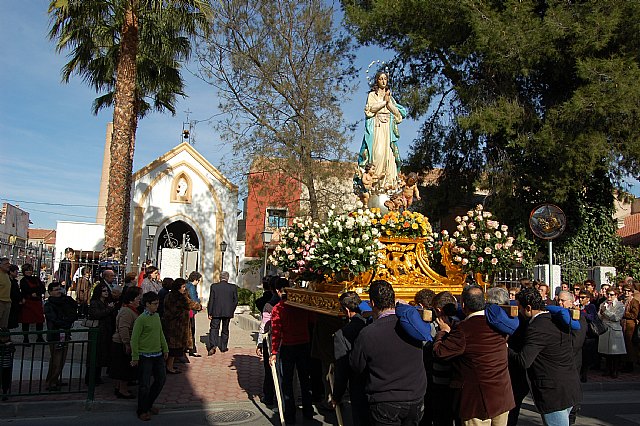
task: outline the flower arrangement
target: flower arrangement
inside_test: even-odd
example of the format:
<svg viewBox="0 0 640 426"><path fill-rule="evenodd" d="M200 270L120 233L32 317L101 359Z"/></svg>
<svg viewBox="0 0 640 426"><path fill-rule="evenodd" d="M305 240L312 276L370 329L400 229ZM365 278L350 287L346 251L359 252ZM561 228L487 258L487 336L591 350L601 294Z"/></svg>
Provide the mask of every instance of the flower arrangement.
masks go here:
<svg viewBox="0 0 640 426"><path fill-rule="evenodd" d="M379 243L378 239L379 233L378 229L372 226L372 221L376 214L368 209L359 208L355 211L335 216L332 210L328 211L328 221L319 227L314 251L309 257L309 262L312 267L326 274L341 271L357 274L373 268L377 262L377 252L379 248Z"/></svg>
<svg viewBox="0 0 640 426"><path fill-rule="evenodd" d="M474 210L468 211L464 217L457 216L455 219L458 224L451 237L443 234L444 237L449 239L454 245L452 249L453 262L461 267L464 272L475 273L491 274L509 267L516 262L522 262L523 254L513 246L514 237L508 235L508 225L502 225L497 221L492 219L492 213L483 210L482 205L478 205Z"/></svg>
<svg viewBox="0 0 640 426"><path fill-rule="evenodd" d="M427 237L431 234L432 230L431 226L427 218L423 215L417 212L406 210L402 212L390 211L382 216L379 209L372 209L372 222L374 226L378 228L381 236L386 237Z"/></svg>
<svg viewBox="0 0 640 426"><path fill-rule="evenodd" d="M333 205L325 223L320 224L309 219L294 219L292 226L282 231L283 238L269 258L271 264L285 270L300 274L331 274L339 271L357 274L371 269L376 265L380 231L372 225L380 213L365 209L360 202L354 211L336 216Z"/></svg>
<svg viewBox="0 0 640 426"><path fill-rule="evenodd" d="M291 226L283 230L280 244L276 246L272 255L268 258L271 264L284 270L296 273L312 273L317 272L309 265L309 257L314 254L317 236L317 231L320 226L316 223L312 223L310 219L294 218Z"/></svg>

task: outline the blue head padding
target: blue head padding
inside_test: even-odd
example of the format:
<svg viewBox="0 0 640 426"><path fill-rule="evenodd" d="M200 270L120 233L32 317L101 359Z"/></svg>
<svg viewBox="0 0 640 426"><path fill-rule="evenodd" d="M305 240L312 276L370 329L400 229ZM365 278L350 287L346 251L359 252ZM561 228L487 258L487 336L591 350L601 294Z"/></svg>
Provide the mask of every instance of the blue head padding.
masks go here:
<svg viewBox="0 0 640 426"><path fill-rule="evenodd" d="M421 316L417 308L406 304L397 304L395 310L401 326L405 332L414 339L418 341L432 341L431 332L431 325L428 323L422 320Z"/></svg>
<svg viewBox="0 0 640 426"><path fill-rule="evenodd" d="M485 308L485 317L489 326L502 333L511 335L515 332L519 325L519 317L510 317L499 305L493 304L487 304Z"/></svg>
<svg viewBox="0 0 640 426"><path fill-rule="evenodd" d="M580 324L579 320L573 320L569 311L569 309L559 306L552 305L548 305L547 309L551 314L555 318L559 319L566 325L570 325L571 330L580 330Z"/></svg>

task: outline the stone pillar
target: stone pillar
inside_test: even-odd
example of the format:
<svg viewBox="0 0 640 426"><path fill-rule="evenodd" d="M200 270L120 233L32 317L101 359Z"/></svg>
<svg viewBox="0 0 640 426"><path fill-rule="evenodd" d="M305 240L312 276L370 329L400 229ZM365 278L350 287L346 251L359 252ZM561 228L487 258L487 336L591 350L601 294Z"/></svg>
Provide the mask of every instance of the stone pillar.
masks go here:
<svg viewBox="0 0 640 426"><path fill-rule="evenodd" d="M611 282L607 276L607 274L611 274L612 276L616 276L616 268L608 266L598 266L594 268L593 273L592 279L596 282L596 288L599 292L602 284L608 284L613 285L616 283Z"/></svg>
<svg viewBox="0 0 640 426"><path fill-rule="evenodd" d="M561 280L561 269L560 265L553 265L553 282L550 281L549 266L547 263L542 265L536 265L534 268L534 279L541 281L549 286L549 297L553 298L555 294L555 288L560 286Z"/></svg>

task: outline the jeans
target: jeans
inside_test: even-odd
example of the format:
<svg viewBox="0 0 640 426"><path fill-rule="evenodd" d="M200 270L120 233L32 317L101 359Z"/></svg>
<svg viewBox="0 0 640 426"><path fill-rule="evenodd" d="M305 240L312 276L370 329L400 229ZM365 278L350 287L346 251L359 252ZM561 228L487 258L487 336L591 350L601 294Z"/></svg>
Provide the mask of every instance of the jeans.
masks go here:
<svg viewBox="0 0 640 426"><path fill-rule="evenodd" d="M138 403L137 414L140 415L148 412L159 395L164 385L166 378L166 367L164 357L160 356L150 357L140 356L138 367L139 371L138 398ZM150 382L153 376L153 383Z"/></svg>
<svg viewBox="0 0 640 426"><path fill-rule="evenodd" d="M386 402L372 403L370 406L372 425L395 425L408 426L410 425L417 426L422 418L424 413L424 399L416 401Z"/></svg>
<svg viewBox="0 0 640 426"><path fill-rule="evenodd" d="M284 416L286 424L293 424L296 420L296 406L293 383L294 369L297 369L300 386L303 410L303 417L308 418L313 417L314 411L312 405L312 398L310 372L310 347L308 343L297 345L282 345L279 352L282 371L282 391L284 399Z"/></svg>
<svg viewBox="0 0 640 426"><path fill-rule="evenodd" d="M568 408L561 410L544 414L541 414L542 419L544 426L569 426L569 414L572 408L573 407L568 407Z"/></svg>
<svg viewBox="0 0 640 426"><path fill-rule="evenodd" d="M228 349L229 331L229 326L231 318L225 318L215 317L210 320L209 342L207 346L208 350L212 348L218 347L223 352ZM220 325L222 325L222 331L220 334Z"/></svg>

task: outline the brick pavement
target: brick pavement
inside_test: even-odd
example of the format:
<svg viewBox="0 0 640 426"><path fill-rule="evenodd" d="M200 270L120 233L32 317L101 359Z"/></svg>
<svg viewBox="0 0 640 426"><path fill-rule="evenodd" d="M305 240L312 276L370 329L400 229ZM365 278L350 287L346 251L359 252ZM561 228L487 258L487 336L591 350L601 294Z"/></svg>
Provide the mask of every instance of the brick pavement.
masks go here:
<svg viewBox="0 0 640 426"><path fill-rule="evenodd" d="M223 402L237 402L257 400L261 393L263 374L262 363L255 353L254 333L240 328L237 319L231 321L229 351L225 353L218 352L212 356L207 356L205 345L198 342L198 352L203 356L199 358L189 357L190 364L175 364L182 374L167 374L167 380L162 392L157 401L164 406L195 406ZM84 394L53 394L44 396L14 397L10 399L15 402L48 400L54 401L83 399ZM105 384L96 387L95 400L102 402L131 402L118 399L114 396L112 381L105 377ZM201 336L207 334L209 325L205 314L197 314L196 335ZM72 387L77 388L77 384L72 382ZM130 388L135 393L135 387Z"/></svg>

